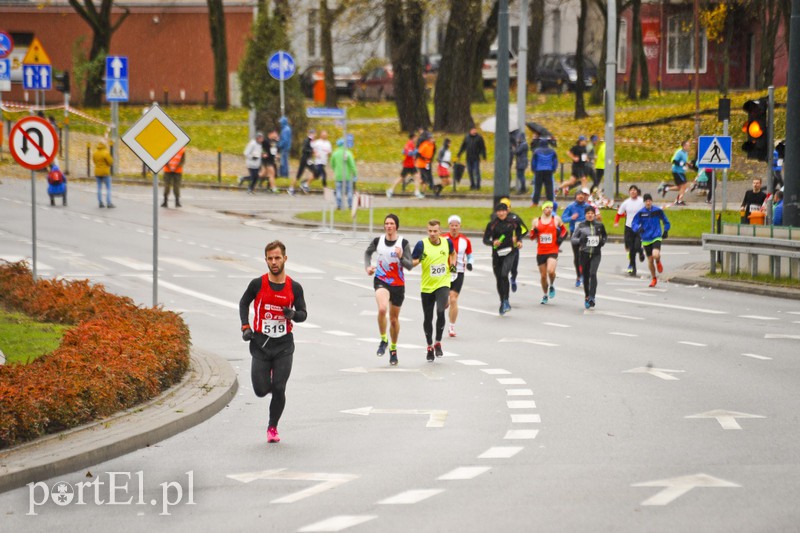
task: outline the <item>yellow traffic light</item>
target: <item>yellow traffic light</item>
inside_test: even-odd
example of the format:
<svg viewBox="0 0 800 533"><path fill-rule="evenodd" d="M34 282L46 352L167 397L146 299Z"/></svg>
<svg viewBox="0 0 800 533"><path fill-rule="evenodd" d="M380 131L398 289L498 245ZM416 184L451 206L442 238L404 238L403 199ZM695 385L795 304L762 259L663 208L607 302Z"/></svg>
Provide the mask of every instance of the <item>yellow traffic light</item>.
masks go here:
<svg viewBox="0 0 800 533"><path fill-rule="evenodd" d="M764 133L761 126L758 121L754 120L749 123L748 128L748 132L749 136L756 139L761 137Z"/></svg>

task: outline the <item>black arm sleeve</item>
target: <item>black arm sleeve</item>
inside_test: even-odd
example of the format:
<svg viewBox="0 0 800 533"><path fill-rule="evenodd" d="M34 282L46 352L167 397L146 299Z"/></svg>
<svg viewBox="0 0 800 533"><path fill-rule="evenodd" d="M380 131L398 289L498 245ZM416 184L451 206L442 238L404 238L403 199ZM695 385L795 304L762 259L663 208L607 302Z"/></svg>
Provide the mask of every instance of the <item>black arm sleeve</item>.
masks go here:
<svg viewBox="0 0 800 533"><path fill-rule="evenodd" d="M489 222L485 230L483 238L483 243L488 246L493 246L493 232L494 226L493 222Z"/></svg>
<svg viewBox="0 0 800 533"><path fill-rule="evenodd" d="M408 270L413 270L413 254L411 250L409 242L404 238L401 243L403 251L403 255L400 261L402 266Z"/></svg>
<svg viewBox="0 0 800 533"><path fill-rule="evenodd" d="M249 324L249 313L250 305L253 301L261 289L262 282L261 278L254 278L249 284L241 298L239 304L239 308L241 323L242 327Z"/></svg>
<svg viewBox="0 0 800 533"><path fill-rule="evenodd" d="M294 298L294 302L293 306L295 311L295 315L292 319L293 322L297 323L306 321L307 315L307 309L302 286L294 280L292 282L292 289Z"/></svg>
<svg viewBox="0 0 800 533"><path fill-rule="evenodd" d="M378 243L379 238L375 238L368 246L365 252L364 257L365 268L369 267L371 263L371 259L373 254L377 251Z"/></svg>

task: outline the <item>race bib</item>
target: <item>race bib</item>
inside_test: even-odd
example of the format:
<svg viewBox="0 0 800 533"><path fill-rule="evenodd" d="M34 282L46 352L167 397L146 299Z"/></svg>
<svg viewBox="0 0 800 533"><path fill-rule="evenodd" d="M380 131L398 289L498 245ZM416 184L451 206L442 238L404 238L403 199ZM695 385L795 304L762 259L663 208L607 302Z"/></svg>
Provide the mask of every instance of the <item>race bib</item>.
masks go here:
<svg viewBox="0 0 800 533"><path fill-rule="evenodd" d="M592 236L588 236L587 239L587 247L596 247L600 244L600 240L599 236L594 235Z"/></svg>
<svg viewBox="0 0 800 533"><path fill-rule="evenodd" d="M270 154L274 156L275 155L277 155L278 151L276 147L270 147Z"/></svg>
<svg viewBox="0 0 800 533"><path fill-rule="evenodd" d="M440 277L445 275L448 271L447 265L430 265L430 277Z"/></svg>
<svg viewBox="0 0 800 533"><path fill-rule="evenodd" d="M283 337L287 332L287 324L285 319L271 319L269 320L264 320L262 324L262 333L272 338Z"/></svg>
<svg viewBox="0 0 800 533"><path fill-rule="evenodd" d="M553 242L553 238L552 234L548 233L543 233L539 235L539 243L544 244L550 244Z"/></svg>
<svg viewBox="0 0 800 533"><path fill-rule="evenodd" d="M750 210L750 212L759 211L760 211L761 207L761 205L759 204L751 204L749 208Z"/></svg>
<svg viewBox="0 0 800 533"><path fill-rule="evenodd" d="M587 161L587 154L581 154L580 159L583 162Z"/></svg>

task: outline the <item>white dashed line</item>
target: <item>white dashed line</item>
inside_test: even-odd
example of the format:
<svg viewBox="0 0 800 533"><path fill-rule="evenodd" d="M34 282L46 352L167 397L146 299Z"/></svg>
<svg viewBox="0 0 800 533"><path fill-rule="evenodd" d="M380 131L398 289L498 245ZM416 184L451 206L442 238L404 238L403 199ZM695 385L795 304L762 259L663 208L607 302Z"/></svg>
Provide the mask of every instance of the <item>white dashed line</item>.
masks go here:
<svg viewBox="0 0 800 533"><path fill-rule="evenodd" d="M458 360L457 362L466 366L487 366L487 363L481 361L475 360Z"/></svg>
<svg viewBox="0 0 800 533"><path fill-rule="evenodd" d="M755 320L759 320L766 321L779 320L779 318L775 317L766 316L752 315L739 315L739 319L740 318Z"/></svg>
<svg viewBox="0 0 800 533"><path fill-rule="evenodd" d="M324 333L335 336L344 337L354 336L354 334L353 333L336 330L327 330L329 331L324 331Z"/></svg>
<svg viewBox="0 0 800 533"><path fill-rule="evenodd" d="M409 490L377 502L378 504L387 505L403 505L414 504L444 492L444 489L418 489L416 490Z"/></svg>
<svg viewBox="0 0 800 533"><path fill-rule="evenodd" d="M459 467L446 474L442 475L437 479L441 480L469 480L489 471L492 467L484 466L472 466L468 467Z"/></svg>
<svg viewBox="0 0 800 533"><path fill-rule="evenodd" d="M535 439L537 435L539 430L508 430L504 437L505 440L528 440Z"/></svg>
<svg viewBox="0 0 800 533"><path fill-rule="evenodd" d="M533 391L530 389L506 389L507 395L510 396L533 396Z"/></svg>
<svg viewBox="0 0 800 533"><path fill-rule="evenodd" d="M304 527L298 531L302 533L323 532L338 532L377 518L377 515L342 515L329 518Z"/></svg>
<svg viewBox="0 0 800 533"><path fill-rule="evenodd" d="M544 322L543 325L551 326L553 327L568 328L572 327L571 325L563 324L560 323Z"/></svg>
<svg viewBox="0 0 800 533"><path fill-rule="evenodd" d="M524 449L524 447L492 447L477 457L480 459L505 459L510 458L514 456Z"/></svg>
<svg viewBox="0 0 800 533"><path fill-rule="evenodd" d="M507 401L507 407L510 409L535 409L536 407L535 401L529 400L514 400L510 401Z"/></svg>
<svg viewBox="0 0 800 533"><path fill-rule="evenodd" d="M520 378L497 378L498 383L502 385L525 385L526 383L524 379Z"/></svg>
<svg viewBox="0 0 800 533"><path fill-rule="evenodd" d="M541 418L539 414L511 414L511 422L516 424L519 423L541 423Z"/></svg>
<svg viewBox="0 0 800 533"><path fill-rule="evenodd" d="M679 344L682 344L690 346L701 347L706 347L707 345L708 344L699 343L688 341L678 341Z"/></svg>
<svg viewBox="0 0 800 533"><path fill-rule="evenodd" d="M480 369L485 373L491 375L510 375L511 373L510 371L503 369Z"/></svg>
<svg viewBox="0 0 800 533"><path fill-rule="evenodd" d="M609 332L610 335L620 336L627 337L638 337L638 335L636 334L620 332Z"/></svg>
<svg viewBox="0 0 800 533"><path fill-rule="evenodd" d="M752 358L760 360L772 360L772 358L767 356L765 356L749 353L742 353L741 355L743 356Z"/></svg>

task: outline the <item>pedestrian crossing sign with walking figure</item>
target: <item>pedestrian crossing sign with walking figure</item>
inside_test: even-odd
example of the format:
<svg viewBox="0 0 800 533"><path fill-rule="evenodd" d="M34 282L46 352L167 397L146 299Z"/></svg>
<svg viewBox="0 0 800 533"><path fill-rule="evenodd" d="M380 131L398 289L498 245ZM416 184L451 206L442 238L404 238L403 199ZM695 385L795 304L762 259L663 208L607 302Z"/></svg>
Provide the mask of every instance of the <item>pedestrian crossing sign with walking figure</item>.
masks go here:
<svg viewBox="0 0 800 533"><path fill-rule="evenodd" d="M732 141L730 136L700 136L698 139L698 158L696 164L698 168L724 169L731 167L731 151Z"/></svg>

